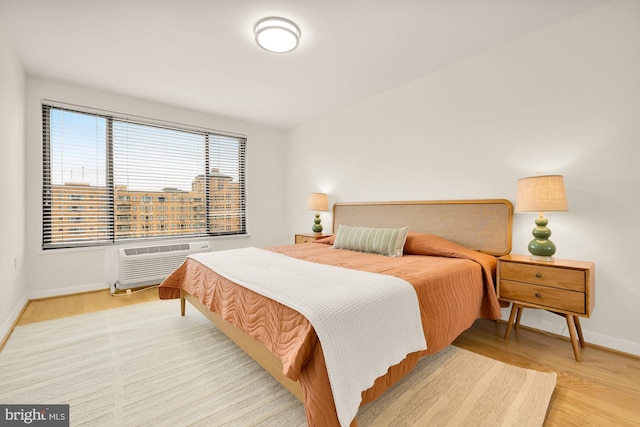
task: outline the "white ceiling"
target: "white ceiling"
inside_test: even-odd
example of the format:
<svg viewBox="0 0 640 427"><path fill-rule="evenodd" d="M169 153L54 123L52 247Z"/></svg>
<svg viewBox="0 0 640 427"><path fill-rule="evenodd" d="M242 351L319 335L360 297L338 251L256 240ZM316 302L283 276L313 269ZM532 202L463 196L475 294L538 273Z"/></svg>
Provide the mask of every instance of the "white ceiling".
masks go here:
<svg viewBox="0 0 640 427"><path fill-rule="evenodd" d="M392 88L600 5L608 0L196 0L0 0L0 25L28 74L236 118L286 129L341 107ZM281 16L297 22L302 32L299 49L287 54L270 54L257 46L253 38L253 25L265 16Z"/></svg>

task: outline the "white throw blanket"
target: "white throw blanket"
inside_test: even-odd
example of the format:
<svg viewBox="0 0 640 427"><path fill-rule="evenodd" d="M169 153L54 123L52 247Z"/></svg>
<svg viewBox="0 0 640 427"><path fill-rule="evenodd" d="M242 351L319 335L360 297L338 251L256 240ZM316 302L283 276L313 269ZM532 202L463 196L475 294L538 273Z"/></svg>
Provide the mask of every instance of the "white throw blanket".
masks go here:
<svg viewBox="0 0 640 427"><path fill-rule="evenodd" d="M298 311L308 319L318 335L322 347L339 420L342 426L348 426L355 417L361 402L361 392L371 387L376 379L387 372L388 368L402 361L409 353L426 349L417 296L412 285L396 277L325 265L297 259L270 251L250 247L241 249L195 254L190 257L230 280Z"/></svg>

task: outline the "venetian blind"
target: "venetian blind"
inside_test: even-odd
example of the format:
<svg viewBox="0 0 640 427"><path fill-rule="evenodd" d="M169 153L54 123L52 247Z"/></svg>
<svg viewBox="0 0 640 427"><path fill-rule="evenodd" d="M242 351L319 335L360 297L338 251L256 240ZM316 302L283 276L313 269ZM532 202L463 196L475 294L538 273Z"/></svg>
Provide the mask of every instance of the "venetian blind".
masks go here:
<svg viewBox="0 0 640 427"><path fill-rule="evenodd" d="M245 169L246 138L235 135L99 111L91 111L56 105L43 104L43 248L95 245L142 239L246 234Z"/></svg>

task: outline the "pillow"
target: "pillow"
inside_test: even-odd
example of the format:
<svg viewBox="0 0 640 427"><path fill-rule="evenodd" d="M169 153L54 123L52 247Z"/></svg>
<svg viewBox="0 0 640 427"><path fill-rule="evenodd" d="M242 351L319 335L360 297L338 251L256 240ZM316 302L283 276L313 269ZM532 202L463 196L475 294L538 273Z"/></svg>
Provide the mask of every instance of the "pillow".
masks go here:
<svg viewBox="0 0 640 427"><path fill-rule="evenodd" d="M403 253L407 254L433 256L439 256L455 258L472 259L488 268L494 275L496 270L497 260L494 256L477 251L471 249L448 240L442 237L432 234L411 232L407 236Z"/></svg>
<svg viewBox="0 0 640 427"><path fill-rule="evenodd" d="M431 256L438 256L455 257L457 251L466 251L470 249L450 241L442 237L433 234L413 232L409 232L407 236L404 251L408 254Z"/></svg>
<svg viewBox="0 0 640 427"><path fill-rule="evenodd" d="M326 244L333 245L333 244L335 240L335 235L330 235L332 236L329 236L314 240L313 243L322 243Z"/></svg>
<svg viewBox="0 0 640 427"><path fill-rule="evenodd" d="M333 246L336 249L344 249L362 252L379 254L394 257L401 257L403 254L403 249L408 231L408 227L398 228L381 228L355 227L340 225L337 232Z"/></svg>

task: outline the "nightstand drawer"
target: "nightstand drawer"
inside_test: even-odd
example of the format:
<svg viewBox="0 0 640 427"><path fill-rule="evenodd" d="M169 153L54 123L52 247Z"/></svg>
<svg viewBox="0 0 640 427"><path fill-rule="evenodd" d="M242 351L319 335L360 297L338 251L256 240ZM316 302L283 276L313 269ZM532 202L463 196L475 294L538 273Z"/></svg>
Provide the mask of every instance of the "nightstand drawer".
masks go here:
<svg viewBox="0 0 640 427"><path fill-rule="evenodd" d="M295 242L296 244L303 243L308 243L313 242L318 239L317 238L313 236L310 236L296 235Z"/></svg>
<svg viewBox="0 0 640 427"><path fill-rule="evenodd" d="M308 243L310 243L323 238L331 236L330 234L326 234L306 233L297 233L299 234L295 234L295 244Z"/></svg>
<svg viewBox="0 0 640 427"><path fill-rule="evenodd" d="M503 278L500 282L500 298L539 305L552 309L556 309L578 313L582 314L586 312L585 293L568 290L506 280Z"/></svg>
<svg viewBox="0 0 640 427"><path fill-rule="evenodd" d="M577 270L562 268L510 262L501 262L500 275L501 280L509 280L537 284L542 284L548 287L554 287L581 292L585 292L586 283L584 270Z"/></svg>

